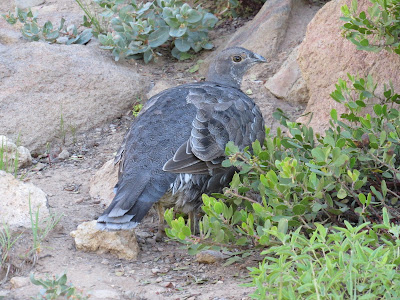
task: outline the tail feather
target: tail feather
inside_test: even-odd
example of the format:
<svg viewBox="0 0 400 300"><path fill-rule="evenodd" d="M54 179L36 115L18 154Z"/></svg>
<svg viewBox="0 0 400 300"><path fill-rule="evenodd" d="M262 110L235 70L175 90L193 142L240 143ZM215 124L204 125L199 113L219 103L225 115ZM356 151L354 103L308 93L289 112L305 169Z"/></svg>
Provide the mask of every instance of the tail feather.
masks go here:
<svg viewBox="0 0 400 300"><path fill-rule="evenodd" d="M158 181L152 178L144 184L132 181L119 183L117 187L117 193L109 207L104 212L97 220L97 227L102 230L117 230L134 228L141 222L152 206L155 203L165 194L170 185L169 180L162 180ZM140 188L140 194L137 193L139 186ZM143 175L141 179L145 178Z"/></svg>

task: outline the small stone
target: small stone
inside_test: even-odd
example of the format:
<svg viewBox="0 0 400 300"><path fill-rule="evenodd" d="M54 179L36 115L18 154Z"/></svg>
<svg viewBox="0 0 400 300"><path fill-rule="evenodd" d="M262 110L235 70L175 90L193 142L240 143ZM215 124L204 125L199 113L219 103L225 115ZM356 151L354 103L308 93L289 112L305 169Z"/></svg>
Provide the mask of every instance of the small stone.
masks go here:
<svg viewBox="0 0 400 300"><path fill-rule="evenodd" d="M9 295L11 293L8 291L4 290L0 290L0 297L4 297L5 300L5 297Z"/></svg>
<svg viewBox="0 0 400 300"><path fill-rule="evenodd" d="M150 271L154 274L156 274L161 272L160 269L156 268L154 268Z"/></svg>
<svg viewBox="0 0 400 300"><path fill-rule="evenodd" d="M11 284L13 289L21 288L22 287L26 286L30 284L30 280L29 277L19 277L18 276L11 278L10 281Z"/></svg>
<svg viewBox="0 0 400 300"><path fill-rule="evenodd" d="M91 293L91 298L96 299L120 299L120 295L115 291L111 290L96 290L92 292Z"/></svg>
<svg viewBox="0 0 400 300"><path fill-rule="evenodd" d="M155 281L157 283L163 282L162 281L162 277L158 277Z"/></svg>
<svg viewBox="0 0 400 300"><path fill-rule="evenodd" d="M196 254L196 261L200 263L202 263L211 264L224 259L227 258L223 254L217 251L211 250L206 250Z"/></svg>
<svg viewBox="0 0 400 300"><path fill-rule="evenodd" d="M21 168L32 165L32 158L30 152L26 147L18 146L12 141L5 136L0 134L0 148L4 153L3 155L7 158L6 163L7 168L12 170L15 166L15 161L20 169Z"/></svg>
<svg viewBox="0 0 400 300"><path fill-rule="evenodd" d="M175 284L174 286L174 283L170 282L167 282L163 283L160 285L166 288L174 288Z"/></svg>
<svg viewBox="0 0 400 300"><path fill-rule="evenodd" d="M32 170L36 172L39 171L43 170L46 166L46 164L40 162L36 164Z"/></svg>
<svg viewBox="0 0 400 300"><path fill-rule="evenodd" d="M70 154L68 151L69 150L64 149L58 156L58 157L60 160L64 160L69 158Z"/></svg>

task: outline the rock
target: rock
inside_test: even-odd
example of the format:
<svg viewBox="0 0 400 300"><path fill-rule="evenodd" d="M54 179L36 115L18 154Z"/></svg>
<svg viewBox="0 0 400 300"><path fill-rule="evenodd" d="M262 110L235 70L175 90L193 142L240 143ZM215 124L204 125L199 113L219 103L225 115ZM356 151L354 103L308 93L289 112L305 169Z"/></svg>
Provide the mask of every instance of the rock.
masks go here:
<svg viewBox="0 0 400 300"><path fill-rule="evenodd" d="M75 239L75 243L78 250L88 251L100 253L100 254L108 252L121 259L132 260L136 260L139 250L134 230L108 231L102 231L97 229L95 220L90 222L84 222L78 226L77 230L71 232L70 235Z"/></svg>
<svg viewBox="0 0 400 300"><path fill-rule="evenodd" d="M164 90L165 90L174 86L170 82L162 80L158 81L157 81L153 88L146 94L147 98L148 99Z"/></svg>
<svg viewBox="0 0 400 300"><path fill-rule="evenodd" d="M308 100L308 92L306 84L304 80L301 76L301 72L298 64L296 59L298 54L298 46L292 52L287 59L283 64L277 73L276 72L272 78L271 76L264 86L276 97L293 103L306 103Z"/></svg>
<svg viewBox="0 0 400 300"><path fill-rule="evenodd" d="M241 46L265 57L269 61L275 57L281 43L283 42L289 22L289 18L291 13L293 0L268 0L263 6L252 21L248 22L233 35L229 41L212 54L209 55L200 66L199 73L205 76L207 73L209 65L215 56L223 49L234 46ZM258 67L253 67L253 73L257 68Z"/></svg>
<svg viewBox="0 0 400 300"><path fill-rule="evenodd" d="M90 188L89 193L92 198L97 198L101 199L101 204L108 206L111 202L115 195L113 190L118 180L118 166L114 166L114 159L113 159L106 162L96 173L90 180Z"/></svg>
<svg viewBox="0 0 400 300"><path fill-rule="evenodd" d="M298 61L303 77L306 82L309 91L310 97L305 113L312 112L313 117L309 125L317 132L322 133L327 129L331 110L336 109L339 115L345 111L343 106L335 101L328 95L335 90L335 85L339 78L347 80L347 73L364 77L370 74L380 89L383 83L393 82L395 90L400 91L400 79L399 75L400 65L400 55L383 51L376 53L357 50L355 45L343 37L341 28L343 21L339 20L341 13L340 7L345 4L352 5L350 0L329 1L323 8L321 8L308 26L306 36L299 49ZM366 0L358 0L359 11L365 10L371 3ZM298 119L299 122L307 123L310 117L306 116Z"/></svg>
<svg viewBox="0 0 400 300"><path fill-rule="evenodd" d="M68 151L69 150L64 149L59 155L58 153L58 157L60 160L64 160L69 158L70 154Z"/></svg>
<svg viewBox="0 0 400 300"><path fill-rule="evenodd" d="M7 299L4 297L8 297L10 295L10 291L4 290L0 290L0 299Z"/></svg>
<svg viewBox="0 0 400 300"><path fill-rule="evenodd" d="M15 4L18 8L22 9L26 9L31 7L40 5L44 3L46 1L42 0L15 0Z"/></svg>
<svg viewBox="0 0 400 300"><path fill-rule="evenodd" d="M273 57L276 53L285 36L289 21L290 14L292 9L292 0L268 0L263 6L252 21L239 29L228 42L227 47L236 46L242 46L259 54L267 58Z"/></svg>
<svg viewBox="0 0 400 300"><path fill-rule="evenodd" d="M35 172L43 170L47 165L43 163L39 162L34 166L35 167L31 170L33 171L37 171Z"/></svg>
<svg viewBox="0 0 400 300"><path fill-rule="evenodd" d="M226 258L226 255L225 255L220 252L212 250L204 250L206 251L202 251L196 254L196 261L200 263L204 263L209 264L215 263L218 261L220 261Z"/></svg>
<svg viewBox="0 0 400 300"><path fill-rule="evenodd" d="M0 109L0 127L5 135L13 138L20 134L22 143L32 151L39 152L44 152L46 143L65 135L68 141L73 139L72 126L75 135L100 125L124 114L132 105L133 100L143 92L150 83L140 76L136 67L127 63L115 63L110 53L99 49L96 41L92 41L87 45L65 45L49 44L41 42L24 42L4 45L0 44L0 92L0 106L7 109ZM64 132L60 132L61 116L64 123ZM0 30L0 42L2 38Z"/></svg>
<svg viewBox="0 0 400 300"><path fill-rule="evenodd" d="M120 296L118 292L111 290L95 290L90 293L90 298L97 299L120 299Z"/></svg>
<svg viewBox="0 0 400 300"><path fill-rule="evenodd" d="M8 170L14 169L15 163L15 158L17 157L18 164L18 168L26 167L32 165L32 158L30 152L26 147L18 146L5 136L0 135L0 153L3 152L3 157L0 157L0 160L3 159L3 162L7 162L7 166Z"/></svg>
<svg viewBox="0 0 400 300"><path fill-rule="evenodd" d="M25 183L18 180L12 175L3 171L0 171L0 193L1 197L0 206L0 224L7 223L11 230L18 230L22 228L31 228L31 225L29 211L29 199L30 201L33 214L39 209L39 217L43 219L49 217L49 211L47 207L47 201L46 194L39 188L30 183Z"/></svg>
<svg viewBox="0 0 400 300"><path fill-rule="evenodd" d="M19 288L30 285L31 284L30 279L29 277L16 277L18 276L11 278L10 281L11 284L13 289Z"/></svg>

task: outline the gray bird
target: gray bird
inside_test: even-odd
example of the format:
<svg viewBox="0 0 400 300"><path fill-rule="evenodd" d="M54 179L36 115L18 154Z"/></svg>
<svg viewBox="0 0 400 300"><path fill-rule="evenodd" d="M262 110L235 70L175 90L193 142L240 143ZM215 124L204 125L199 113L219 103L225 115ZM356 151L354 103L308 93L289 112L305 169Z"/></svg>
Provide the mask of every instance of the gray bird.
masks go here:
<svg viewBox="0 0 400 300"><path fill-rule="evenodd" d="M207 193L221 192L224 187L228 186L236 170L232 168L224 168L220 165L225 158L225 145L232 140L241 150L256 140L263 142L265 136L264 121L259 108L240 88L243 76L249 68L258 63L266 62L265 58L239 46L222 50L210 66L207 81L182 85L165 90L149 99L142 111L132 124L115 159L115 163L119 163L119 177L115 190L116 194L111 204L97 220L98 228L105 230L115 230L135 228L155 203L159 204L157 208L160 216L159 234L163 227L164 222L161 205L174 205L186 213L194 212L202 205L201 194Z"/></svg>

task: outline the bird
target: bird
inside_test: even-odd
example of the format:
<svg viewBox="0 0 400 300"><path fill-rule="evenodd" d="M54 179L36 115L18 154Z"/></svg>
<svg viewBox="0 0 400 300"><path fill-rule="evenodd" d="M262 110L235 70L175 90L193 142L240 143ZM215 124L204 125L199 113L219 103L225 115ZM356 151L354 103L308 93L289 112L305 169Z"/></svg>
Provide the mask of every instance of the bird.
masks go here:
<svg viewBox="0 0 400 300"><path fill-rule="evenodd" d="M262 145L265 135L264 120L260 109L251 98L240 89L243 76L253 65L267 62L264 57L242 47L233 47L222 50L212 61L205 81L185 84L170 88L150 98L132 124L113 163L119 164L118 181L114 189L115 195L110 205L97 219L97 227L102 230L127 230L136 227L142 220L154 204L159 216L158 232L156 238L160 238L164 227L163 206L175 206L183 212L192 214L198 210L202 203L202 194L219 193L228 186L237 169L233 167L224 168L221 163L226 159L225 146L230 140L242 150L258 139Z"/></svg>

